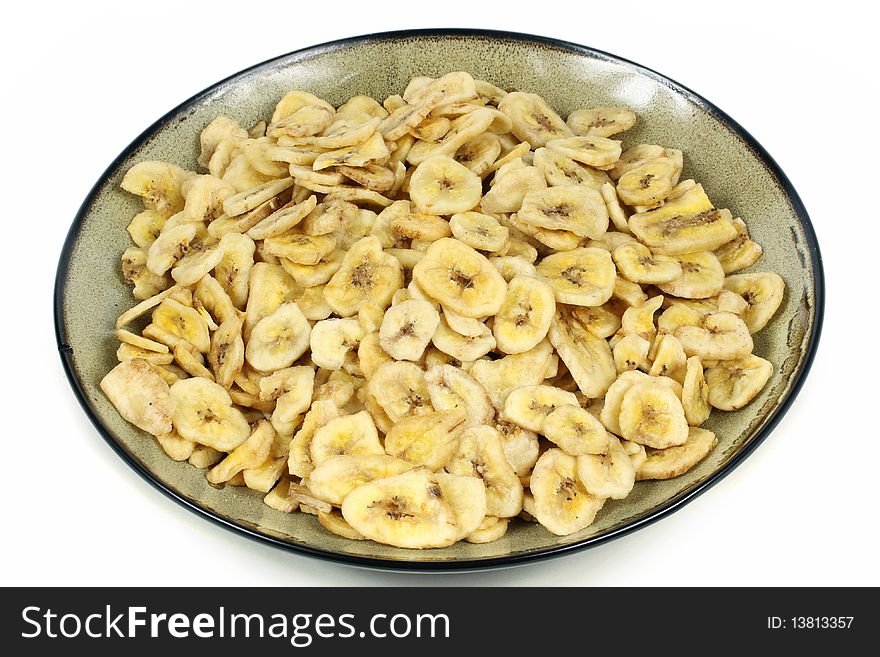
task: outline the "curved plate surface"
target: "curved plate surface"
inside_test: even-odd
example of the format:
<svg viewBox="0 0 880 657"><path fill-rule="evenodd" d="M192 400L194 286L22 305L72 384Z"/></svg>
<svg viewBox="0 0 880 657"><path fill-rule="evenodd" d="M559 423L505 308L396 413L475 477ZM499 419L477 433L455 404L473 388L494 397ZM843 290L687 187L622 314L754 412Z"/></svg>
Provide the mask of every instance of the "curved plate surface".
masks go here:
<svg viewBox="0 0 880 657"><path fill-rule="evenodd" d="M112 163L85 200L71 228L60 259L55 290L56 333L65 369L81 404L103 437L134 470L176 501L214 521L243 534L294 551L350 563L389 569L436 570L471 569L514 564L596 545L657 520L716 483L764 440L794 399L812 362L820 330L823 306L822 264L815 235L801 200L771 157L742 127L708 101L668 78L631 62L575 44L521 34L463 30L431 30L368 35L325 44L288 54L240 72L191 98L150 126ZM516 522L503 539L482 546L463 543L444 549L410 551L329 535L310 514L282 514L264 505L259 493L235 487L213 488L199 469L168 459L155 440L123 421L100 391L98 382L115 364L114 318L134 302L119 272L118 257L130 244L126 224L139 209L139 200L118 188L124 172L138 160L161 159L195 170L199 132L216 114L225 113L248 125L270 115L276 101L290 88L306 89L338 105L354 94L365 94L380 98L399 92L413 75L438 75L459 68L499 85L542 94L562 115L582 106L623 105L636 111L640 122L624 136L624 147L645 142L667 144L685 152L684 176L702 182L714 203L744 218L754 239L764 247L764 256L752 269L780 272L787 285L784 303L768 327L755 336L755 353L773 362L776 370L762 393L741 412L715 412L706 426L718 433L719 445L703 462L683 476L663 482L639 482L627 500L608 502L593 525L574 535L558 538L536 525Z"/></svg>

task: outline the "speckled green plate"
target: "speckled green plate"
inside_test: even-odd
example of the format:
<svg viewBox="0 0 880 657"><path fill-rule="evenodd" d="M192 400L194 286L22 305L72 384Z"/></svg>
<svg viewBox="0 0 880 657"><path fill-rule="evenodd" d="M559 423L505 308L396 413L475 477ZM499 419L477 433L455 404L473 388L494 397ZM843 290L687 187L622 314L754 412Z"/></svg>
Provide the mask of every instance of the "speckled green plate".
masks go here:
<svg viewBox="0 0 880 657"><path fill-rule="evenodd" d="M237 532L289 550L353 564L409 570L444 570L508 565L570 552L607 541L662 518L717 482L768 436L799 390L816 350L823 309L822 262L809 217L791 184L766 151L736 122L696 93L642 66L578 45L527 35L480 31L443 30L377 34L343 40L295 52L245 70L201 92L158 120L120 154L90 192L74 221L60 259L55 296L57 340L66 372L81 404L101 434L130 467L170 497L199 514ZM685 176L702 182L716 205L743 217L766 253L753 269L779 271L787 285L784 303L770 325L755 336L755 352L775 363L775 373L759 397L738 413L715 412L707 425L718 434L719 446L688 474L663 482L639 482L628 499L608 502L590 527L569 537L553 536L538 525L515 522L504 538L482 546L463 543L444 549L405 551L366 541L349 541L327 533L311 515L280 513L264 505L258 493L236 487L212 488L200 470L168 459L153 439L122 420L99 390L99 380L115 363L114 319L134 302L119 272L119 254L131 244L125 226L138 209L138 200L118 189L123 173L137 161L158 158L195 170L199 132L216 114L225 113L247 125L270 115L275 102L290 88L306 89L337 105L356 93L381 98L403 89L411 76L434 75L462 69L496 84L540 93L563 115L582 106L624 105L638 112L639 126L626 134L624 146L645 142L676 146L685 152Z"/></svg>

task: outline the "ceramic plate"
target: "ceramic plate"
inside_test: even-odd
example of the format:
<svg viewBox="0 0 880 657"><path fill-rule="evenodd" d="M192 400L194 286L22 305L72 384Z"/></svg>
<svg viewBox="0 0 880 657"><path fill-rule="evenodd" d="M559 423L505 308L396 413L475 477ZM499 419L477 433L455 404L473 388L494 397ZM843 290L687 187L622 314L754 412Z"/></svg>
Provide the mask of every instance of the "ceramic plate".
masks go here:
<svg viewBox="0 0 880 657"><path fill-rule="evenodd" d="M367 35L321 45L285 55L238 73L194 96L150 126L114 160L86 198L70 230L59 264L55 297L56 336L66 373L83 407L100 433L131 468L173 499L201 515L239 533L293 551L359 565L416 570L469 569L508 565L583 549L623 535L667 515L721 479L762 443L790 406L807 373L817 345L823 310L822 266L816 238L806 212L790 182L768 154L739 124L699 95L648 68L583 46L529 35L482 31L444 30ZM672 145L685 152L684 175L703 183L714 203L745 219L753 238L764 247L764 255L752 269L777 271L787 284L784 302L769 326L755 336L755 353L774 362L775 372L761 394L739 413L714 412L706 426L717 433L719 444L707 458L684 476L661 482L639 482L628 499L608 502L590 527L567 537L554 536L538 525L516 522L502 540L480 546L462 542L446 549L407 551L364 541L350 541L327 533L311 515L279 513L263 504L259 493L236 487L213 488L200 470L168 459L155 440L123 421L100 391L98 382L115 364L114 318L134 302L120 274L119 255L131 244L125 228L141 202L118 188L125 170L142 159L166 160L195 171L199 132L216 114L228 114L247 126L270 114L277 100L290 88L306 89L337 105L358 93L380 98L401 91L413 75L436 75L460 69L501 86L536 92L564 115L583 106L620 105L634 109L640 118L636 128L624 134L624 147L644 142Z"/></svg>

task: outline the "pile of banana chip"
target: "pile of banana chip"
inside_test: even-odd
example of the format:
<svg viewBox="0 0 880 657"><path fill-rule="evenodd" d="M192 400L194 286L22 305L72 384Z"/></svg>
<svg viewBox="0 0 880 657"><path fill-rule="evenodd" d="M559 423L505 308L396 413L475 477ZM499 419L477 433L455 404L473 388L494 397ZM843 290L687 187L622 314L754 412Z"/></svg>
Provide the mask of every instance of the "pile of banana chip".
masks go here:
<svg viewBox="0 0 880 657"><path fill-rule="evenodd" d="M118 364L100 384L123 418L154 436L170 457L206 469L210 483L245 486L265 494L265 503L283 512L308 512L333 533L410 549L499 540L516 516L562 536L587 528L608 499L626 498L637 480L674 478L692 468L716 446L716 435L701 427L713 410L734 411L749 403L764 387L774 367L753 352L753 335L767 324L783 300L784 282L776 273L731 274L754 264L762 254L742 220L713 205L700 183L680 179L684 154L673 148L644 143L624 150L613 136L633 126L637 117L624 108L580 109L563 119L537 94L501 89L461 71L434 78L420 77L383 102L357 95L338 108L303 90L286 93L269 120L245 129L233 118L218 116L201 132L200 174L164 162L143 161L126 172L121 188L142 197L145 208L127 227L135 245L122 255L122 272L140 302L117 319Z"/></svg>

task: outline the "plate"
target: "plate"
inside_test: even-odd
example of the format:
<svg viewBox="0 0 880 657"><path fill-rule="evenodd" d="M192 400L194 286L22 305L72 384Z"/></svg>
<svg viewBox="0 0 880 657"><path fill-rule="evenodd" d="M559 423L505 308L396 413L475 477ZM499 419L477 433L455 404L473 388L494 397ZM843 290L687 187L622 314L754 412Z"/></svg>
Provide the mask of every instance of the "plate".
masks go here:
<svg viewBox="0 0 880 657"><path fill-rule="evenodd" d="M390 569L429 570L478 569L510 565L580 550L626 534L670 514L724 477L764 440L790 406L807 373L816 350L823 314L823 277L820 252L808 215L792 185L765 149L728 115L689 89L643 66L576 44L523 34L470 30L434 30L372 34L319 45L276 58L235 74L189 99L150 126L113 161L86 198L72 224L60 258L55 289L56 336L65 371L82 406L101 435L133 470L183 506L236 532L288 550L352 564ZM769 326L755 336L755 353L774 362L775 372L761 394L739 413L715 412L706 426L718 434L719 444L703 462L683 476L661 482L639 482L627 500L608 502L590 528L566 537L554 536L538 525L516 522L504 538L482 546L462 542L448 548L413 551L329 535L312 515L279 513L263 504L260 493L232 486L213 488L199 469L170 460L153 439L121 419L99 389L99 381L115 364L114 318L134 302L119 272L118 257L130 244L125 225L140 208L138 199L118 189L123 174L132 164L145 159L165 160L195 171L199 131L215 116L224 112L247 126L270 114L277 100L290 88L306 89L337 105L358 93L380 98L399 92L414 75L436 75L460 69L504 87L538 92L563 115L582 106L621 105L634 109L640 118L636 128L625 133L624 146L647 142L672 145L685 151L684 175L703 183L713 201L744 218L754 239L764 247L764 256L753 269L780 272L787 285L784 302Z"/></svg>

